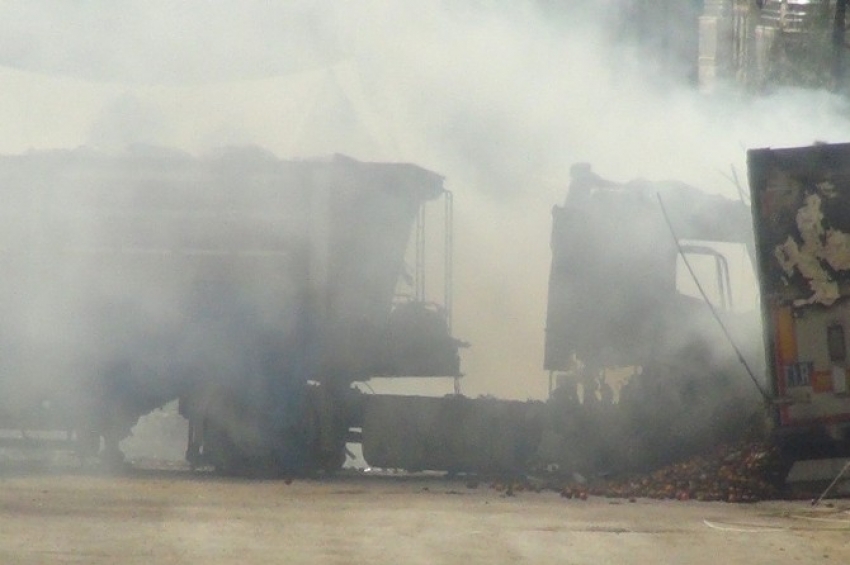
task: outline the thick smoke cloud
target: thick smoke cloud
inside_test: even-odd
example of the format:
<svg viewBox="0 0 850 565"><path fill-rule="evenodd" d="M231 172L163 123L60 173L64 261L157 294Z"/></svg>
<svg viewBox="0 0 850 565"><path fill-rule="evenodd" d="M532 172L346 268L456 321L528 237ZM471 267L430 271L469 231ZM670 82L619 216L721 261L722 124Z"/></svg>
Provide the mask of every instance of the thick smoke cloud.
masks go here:
<svg viewBox="0 0 850 565"><path fill-rule="evenodd" d="M322 5L328 2L290 1L273 5L262 1L230 2L211 2L192 0L177 3L158 0L147 2L97 0L92 2L72 3L49 1L18 3L3 7L4 32L0 45L0 61L11 67L72 76L86 80L137 85L183 84L260 78L325 66L341 56L333 15Z"/></svg>
<svg viewBox="0 0 850 565"><path fill-rule="evenodd" d="M845 102L825 92L785 91L754 99L729 90L707 97L689 86L659 77L656 66L617 36L611 24L623 1L581 3L472 1L409 3L366 0L358 3L290 2L275 7L263 2L89 2L83 5L44 1L23 3L0 8L0 123L0 152L17 153L33 148L92 146L113 150L130 143L160 144L200 154L220 145L257 144L286 159L340 152L360 159L414 162L445 175L456 199L455 333L474 344L464 358L467 392L517 397L544 396L547 380L541 369L551 205L563 202L571 163L588 160L600 175L618 180L675 178L732 197L736 190L724 175L732 164L743 177L745 148L843 141L850 130Z"/></svg>

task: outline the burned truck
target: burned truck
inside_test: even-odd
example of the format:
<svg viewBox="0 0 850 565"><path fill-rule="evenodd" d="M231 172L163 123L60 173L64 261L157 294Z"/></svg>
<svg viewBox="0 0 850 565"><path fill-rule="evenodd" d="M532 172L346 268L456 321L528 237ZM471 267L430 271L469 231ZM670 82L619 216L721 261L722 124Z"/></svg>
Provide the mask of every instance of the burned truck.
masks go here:
<svg viewBox="0 0 850 565"><path fill-rule="evenodd" d="M426 301L419 295L399 300L397 289L407 270L405 260L412 229L425 202L449 197L441 176L409 163L365 163L344 157L287 162L256 148L226 149L201 158L161 148L137 147L116 155L84 150L34 152L0 158L0 264L0 348L0 429L23 431L17 439L32 439L38 430L61 430L80 453L120 460L118 445L140 416L176 398L189 426L187 457L194 466L211 466L229 472L260 470L291 472L338 468L345 459L345 442L358 441L385 466L402 457L410 466L437 466L430 456L394 455L407 441L393 434L404 418L423 418L450 409L456 417L432 433L462 436L456 427L475 420L479 404L470 399L367 398L350 385L373 377L436 376L460 378L459 349L464 344L450 335L446 306ZM452 464L458 467L490 464L464 462L462 442Z"/></svg>
<svg viewBox="0 0 850 565"><path fill-rule="evenodd" d="M773 421L781 447L796 459L833 457L850 453L850 367L848 357L847 327L850 322L850 150L850 144L818 145L783 149L756 149L748 152L749 179L752 197L763 315Z"/></svg>
<svg viewBox="0 0 850 565"><path fill-rule="evenodd" d="M743 289L752 288L752 241L750 209L744 202L710 194L680 182L635 180L623 183L609 181L595 174L587 163L572 166L572 178L565 204L553 208L550 273L545 337L544 366L550 375L552 427L562 438L561 453L583 453L580 464L587 469L645 467L687 455L747 428L749 415L758 407L758 392L739 357L746 359L756 373L761 359L758 320L754 295L747 309Z"/></svg>

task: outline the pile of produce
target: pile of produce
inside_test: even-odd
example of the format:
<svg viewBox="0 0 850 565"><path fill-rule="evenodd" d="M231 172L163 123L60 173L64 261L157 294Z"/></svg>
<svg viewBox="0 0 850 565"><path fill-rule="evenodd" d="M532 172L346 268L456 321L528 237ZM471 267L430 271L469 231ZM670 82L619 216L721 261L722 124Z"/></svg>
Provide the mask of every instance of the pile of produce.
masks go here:
<svg viewBox="0 0 850 565"><path fill-rule="evenodd" d="M640 498L738 502L752 502L779 497L784 470L778 452L773 446L765 443L743 443L739 444L719 446L709 453L667 466L647 474L604 480L580 481L574 480L558 486L563 497L584 499L589 495L633 499Z"/></svg>

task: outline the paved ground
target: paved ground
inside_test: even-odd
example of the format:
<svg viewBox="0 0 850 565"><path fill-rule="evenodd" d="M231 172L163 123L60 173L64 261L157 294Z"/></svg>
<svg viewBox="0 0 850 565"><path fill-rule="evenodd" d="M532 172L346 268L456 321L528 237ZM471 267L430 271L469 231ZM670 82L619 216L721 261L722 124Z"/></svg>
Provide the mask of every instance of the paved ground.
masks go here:
<svg viewBox="0 0 850 565"><path fill-rule="evenodd" d="M715 503L638 501L634 503L606 499L566 500L551 492L521 492L509 498L483 484L476 489L440 478L349 476L332 480L260 481L231 480L171 471L138 471L120 477L74 472L19 470L0 474L0 563L157 563L250 564L273 563L463 563L594 563L769 564L794 563L850 563L850 503L839 501L814 509L807 503L764 503L746 506Z"/></svg>

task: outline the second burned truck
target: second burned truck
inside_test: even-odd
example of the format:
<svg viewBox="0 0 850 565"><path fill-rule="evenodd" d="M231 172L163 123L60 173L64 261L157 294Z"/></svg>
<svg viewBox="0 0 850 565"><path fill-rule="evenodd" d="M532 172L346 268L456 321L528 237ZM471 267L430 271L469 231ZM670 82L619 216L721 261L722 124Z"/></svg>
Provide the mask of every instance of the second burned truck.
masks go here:
<svg viewBox="0 0 850 565"><path fill-rule="evenodd" d="M611 182L594 175L586 165L575 166L573 183L565 205L554 207L545 366L571 392L556 397L570 399L578 421L559 425L565 431L576 425L597 429L592 455L620 456L619 467L667 459L703 448L725 436L741 435L768 410L768 431L788 461L845 456L850 452L850 361L847 325L850 283L850 144L816 144L804 147L748 151L749 186L752 205L702 193L679 182ZM603 391L620 378L616 410L575 408L577 386L592 405L613 396ZM736 286L758 292L760 311L739 312L733 303ZM738 253L737 276L731 262L735 246L746 250ZM707 293L694 292L694 274ZM755 277L739 276L753 266ZM702 273L687 272L702 262ZM567 436L566 445L582 444Z"/></svg>
<svg viewBox="0 0 850 565"><path fill-rule="evenodd" d="M753 276L751 214L747 203L707 193L678 181L653 182L639 179L619 184L597 176L586 163L572 167L572 178L565 204L553 207L552 251L545 339L544 368L550 372L555 417L567 420L554 426L563 431L561 447L554 449L576 464L574 454L582 452L580 464L586 467L627 468L651 465L685 456L744 430L758 405L758 394L723 330L742 348L741 354L759 374L761 355ZM570 429L584 429L577 438ZM701 296L697 282L707 294Z"/></svg>

